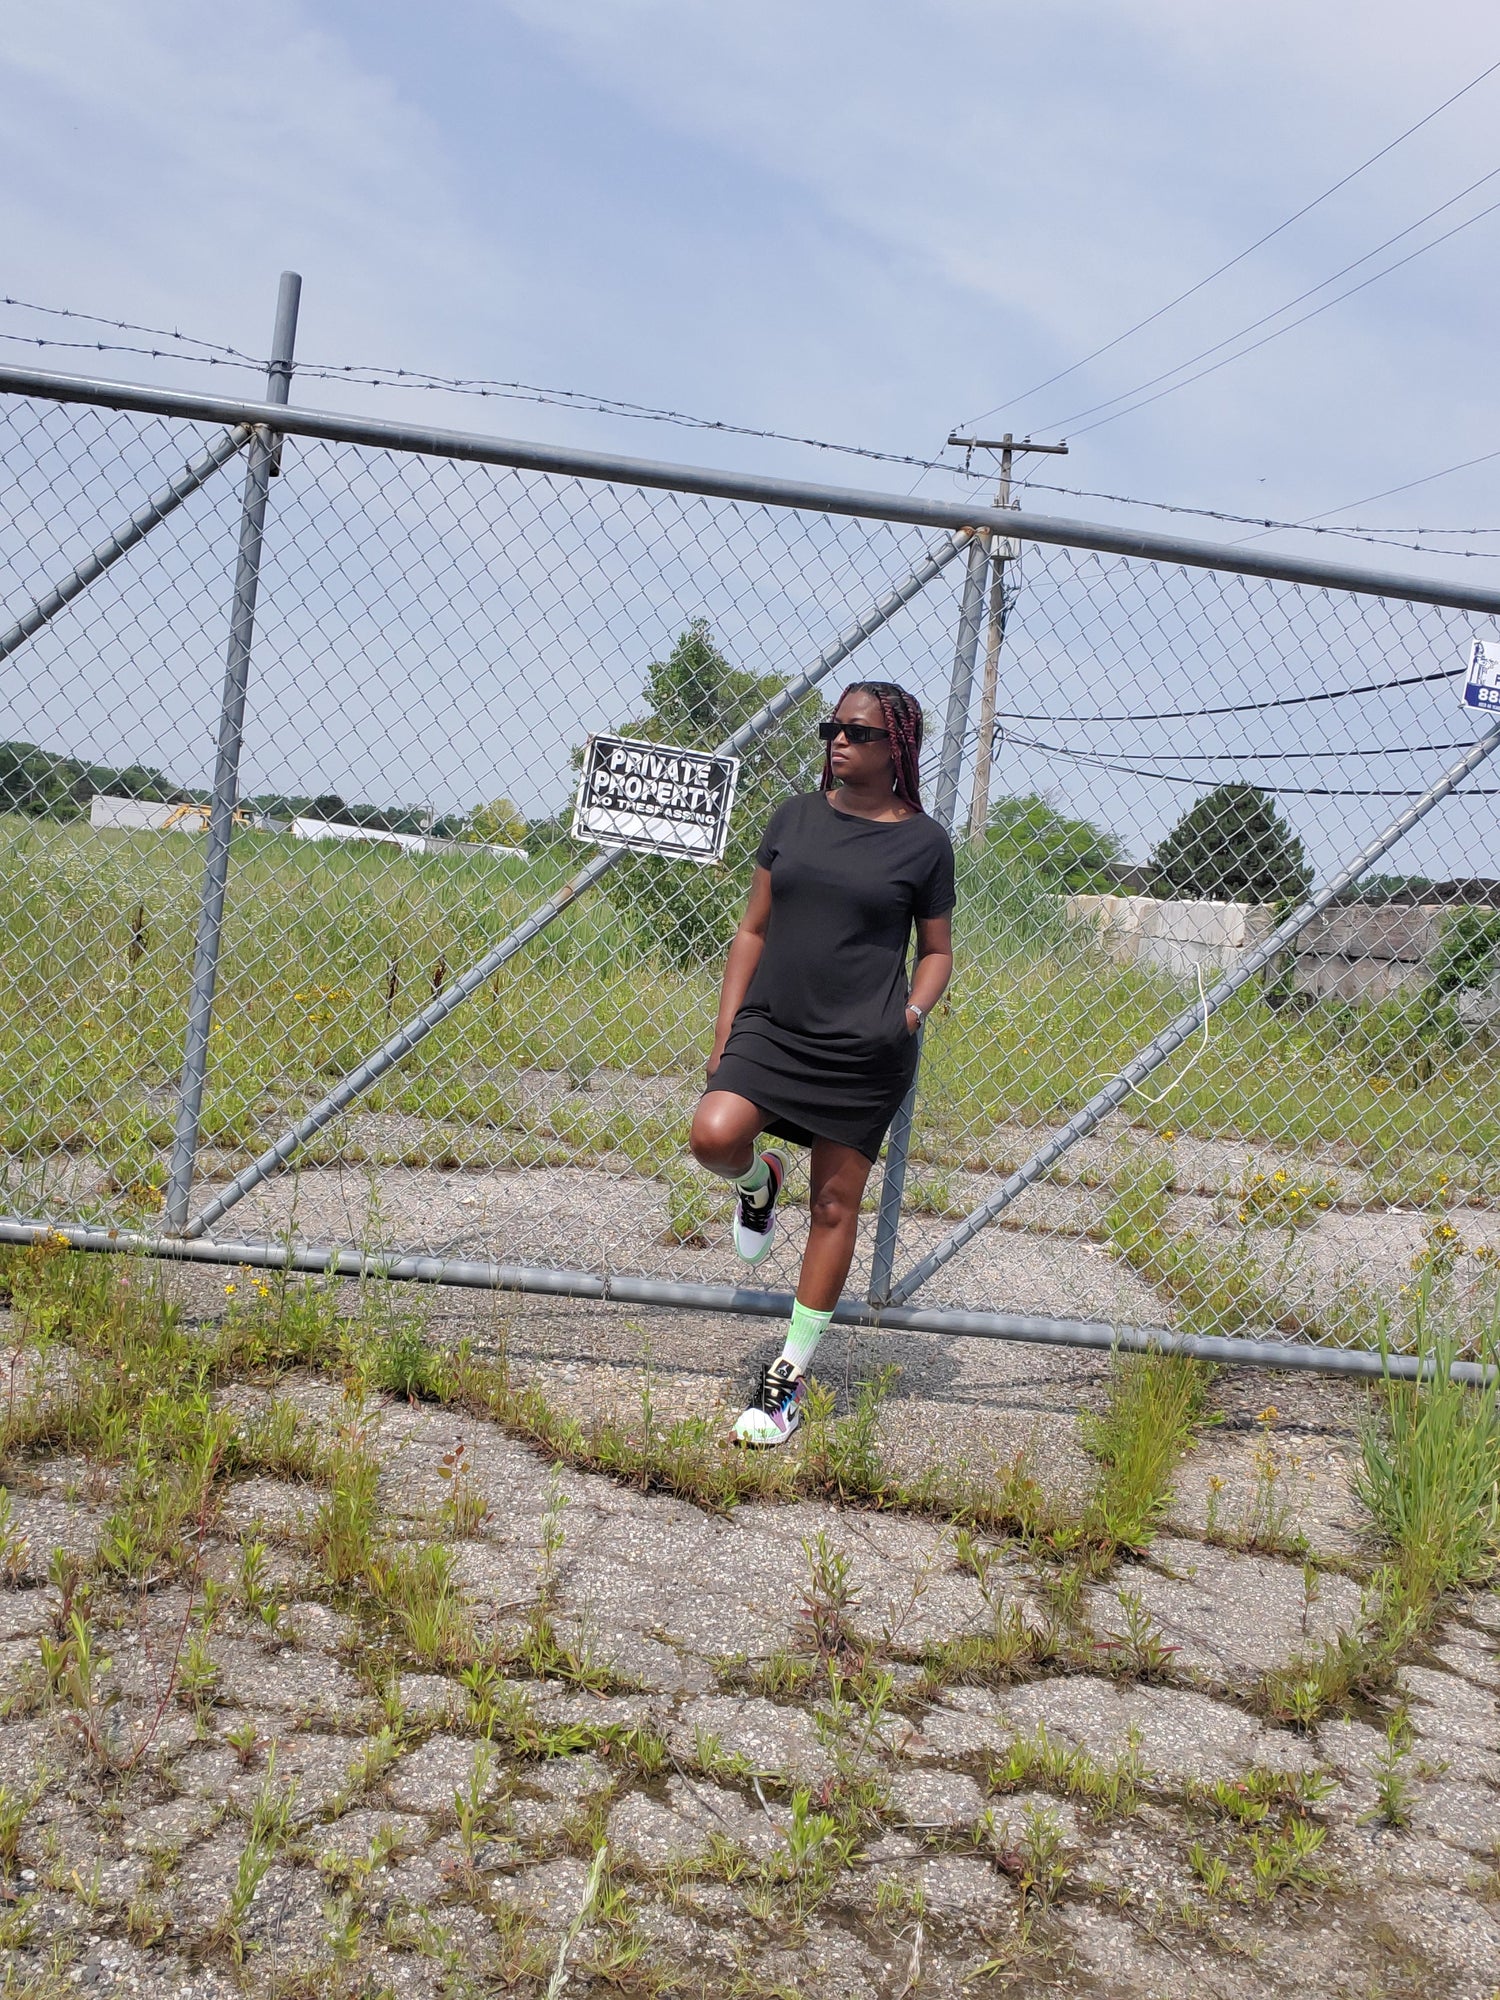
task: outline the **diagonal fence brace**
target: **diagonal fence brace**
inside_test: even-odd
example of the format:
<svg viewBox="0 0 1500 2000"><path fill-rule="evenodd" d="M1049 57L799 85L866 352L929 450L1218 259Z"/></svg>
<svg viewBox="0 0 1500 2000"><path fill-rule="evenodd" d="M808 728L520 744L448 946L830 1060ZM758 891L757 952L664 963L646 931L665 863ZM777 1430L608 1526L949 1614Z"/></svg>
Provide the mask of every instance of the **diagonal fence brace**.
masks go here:
<svg viewBox="0 0 1500 2000"><path fill-rule="evenodd" d="M1042 1179L1059 1158L1090 1133L1159 1067L1192 1038L1230 997L1265 967L1317 917L1500 746L1500 727L1498 723L1314 896L1183 1012L1054 1134L988 1198L890 1289L889 1303L899 1306L912 1297L939 1269L1032 1185Z"/></svg>
<svg viewBox="0 0 1500 2000"><path fill-rule="evenodd" d="M562 913L607 874L626 850L615 848L601 851L559 892L532 912L516 929L402 1027L184 1225L183 1238L200 1238L240 1199L281 1168L293 1154L414 1049L423 1039ZM715 755L736 755L764 735L788 711L925 589L969 543L973 530L962 529L937 543L909 574L824 651L814 663L715 748Z"/></svg>
<svg viewBox="0 0 1500 2000"><path fill-rule="evenodd" d="M100 543L70 574L55 584L0 635L0 662L8 658L111 566L141 542L149 532L203 486L212 475L238 453L254 433L247 424L225 432L208 449L185 467L169 485L138 508L125 524Z"/></svg>

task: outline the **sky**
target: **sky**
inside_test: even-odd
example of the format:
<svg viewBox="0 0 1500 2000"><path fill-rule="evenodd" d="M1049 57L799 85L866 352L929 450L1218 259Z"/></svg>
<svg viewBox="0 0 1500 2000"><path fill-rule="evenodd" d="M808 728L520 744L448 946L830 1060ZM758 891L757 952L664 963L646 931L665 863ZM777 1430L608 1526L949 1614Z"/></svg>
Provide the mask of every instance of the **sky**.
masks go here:
<svg viewBox="0 0 1500 2000"><path fill-rule="evenodd" d="M1257 531L1043 491L1043 483L1253 516L1444 528L1500 527L1495 458L1439 480L1425 475L1500 450L1500 376L1494 364L1500 210L1243 359L1096 429L1087 413L1283 306L1496 170L1500 70L1234 268L1093 361L1084 358L1233 258L1500 59L1493 14L1468 0L1412 11L1389 0L1217 8L1182 0L1060 0L1045 9L997 0L831 0L728 8L698 0L430 0L421 8L266 0L252 10L153 0L56 0L12 15L0 58L8 117L0 141L6 248L0 290L14 299L172 328L263 354L280 270L304 275L298 354L309 364L377 363L573 389L917 457L939 457L953 425L1070 440L1068 458L1033 459L1035 509L1232 539ZM530 437L949 498L969 490L959 476L520 401L302 379L297 399ZM253 384L254 373L0 341L0 351L56 366L222 389ZM1259 544L1473 581L1500 577L1497 561L1389 550L1283 531ZM1350 285L1500 200L1499 175L1341 281ZM0 333L135 340L15 307L0 307ZM1087 802L1062 772L1020 759L1005 780ZM1154 838L1167 806L1130 793L1130 844ZM1440 548L1500 551L1500 538L1446 535ZM1162 683L1179 705L1197 682L1187 669ZM1452 700L1432 726L1465 734Z"/></svg>

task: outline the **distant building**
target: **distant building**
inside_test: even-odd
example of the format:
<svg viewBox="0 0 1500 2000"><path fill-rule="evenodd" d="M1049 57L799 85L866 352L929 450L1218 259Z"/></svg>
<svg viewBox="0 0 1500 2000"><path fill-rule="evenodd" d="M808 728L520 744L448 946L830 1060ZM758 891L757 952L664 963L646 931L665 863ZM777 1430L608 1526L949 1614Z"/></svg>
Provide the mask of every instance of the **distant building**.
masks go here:
<svg viewBox="0 0 1500 2000"><path fill-rule="evenodd" d="M166 831L168 819L178 814L176 824L169 830L195 834L204 831L203 819L195 812L183 815L178 804L96 794L90 800L90 827L142 831Z"/></svg>
<svg viewBox="0 0 1500 2000"><path fill-rule="evenodd" d="M431 835L408 834L360 827L342 823L299 817L290 822L295 839L343 842L370 842L389 845L420 854L453 853L483 853L495 858L528 858L525 848L479 843L458 842Z"/></svg>
<svg viewBox="0 0 1500 2000"><path fill-rule="evenodd" d="M299 840L318 840L340 842L372 842L424 853L433 847L448 844L434 841L428 836L392 832L319 819L296 817L291 823L292 836Z"/></svg>

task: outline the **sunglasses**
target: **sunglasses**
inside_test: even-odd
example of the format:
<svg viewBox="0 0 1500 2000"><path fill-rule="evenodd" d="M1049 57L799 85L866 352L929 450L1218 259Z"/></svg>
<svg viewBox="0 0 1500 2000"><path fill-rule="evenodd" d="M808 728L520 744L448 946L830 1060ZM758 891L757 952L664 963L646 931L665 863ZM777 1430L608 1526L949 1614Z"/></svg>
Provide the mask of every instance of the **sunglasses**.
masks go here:
<svg viewBox="0 0 1500 2000"><path fill-rule="evenodd" d="M866 745L887 740L887 732L884 727L867 725L831 719L822 721L818 725L818 736L823 743L831 745L841 734L850 745Z"/></svg>

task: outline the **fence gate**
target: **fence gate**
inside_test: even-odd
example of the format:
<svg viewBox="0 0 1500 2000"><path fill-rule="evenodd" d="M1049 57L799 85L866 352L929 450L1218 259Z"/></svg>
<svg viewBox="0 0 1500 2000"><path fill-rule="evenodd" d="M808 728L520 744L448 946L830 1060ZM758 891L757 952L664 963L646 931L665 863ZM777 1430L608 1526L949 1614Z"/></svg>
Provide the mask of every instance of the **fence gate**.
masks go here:
<svg viewBox="0 0 1500 2000"><path fill-rule="evenodd" d="M1500 1091L1491 1015L1500 1010L1500 832L1484 762L1500 735L1458 699L1468 646L1500 617L1500 594L1033 516L681 468L305 410L287 403L296 295L285 289L265 401L235 401L0 367L0 526L7 572L0 663L10 740L0 745L4 1240L60 1229L86 1246L344 1270L752 1312L784 1311L801 1247L796 1221L749 1288L729 1248L725 1194L684 1153L723 962L762 821L782 796L817 783L816 719L851 678L897 679L927 711L926 795L959 847L958 971L873 1189L844 1319L1088 1345L1178 1343L1199 1354L1361 1372L1438 1331L1477 1356L1495 1316ZM583 847L569 831L579 755L596 730L742 756L729 850L718 868ZM1152 857L1148 895L1121 893L1121 872Z"/></svg>

